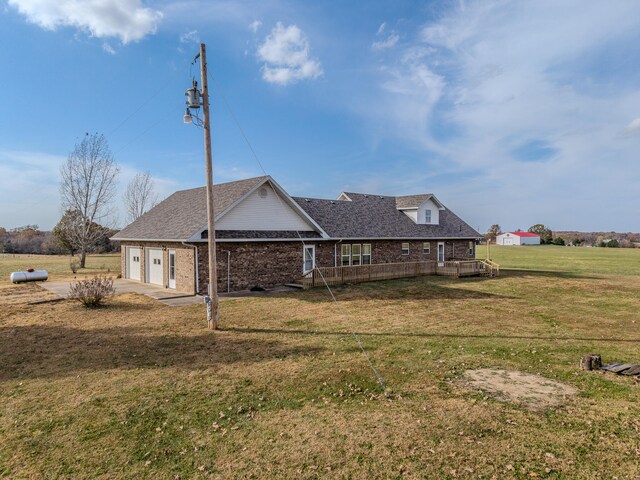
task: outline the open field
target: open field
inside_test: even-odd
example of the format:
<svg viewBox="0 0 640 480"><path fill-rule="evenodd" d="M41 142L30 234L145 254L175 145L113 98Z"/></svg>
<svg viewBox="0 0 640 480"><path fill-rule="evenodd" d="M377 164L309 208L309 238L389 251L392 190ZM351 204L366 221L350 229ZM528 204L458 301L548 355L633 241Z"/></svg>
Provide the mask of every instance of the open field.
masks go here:
<svg viewBox="0 0 640 480"><path fill-rule="evenodd" d="M578 362L583 353L601 353L605 362L640 361L640 276L593 275L569 264L566 274L514 271L495 279L428 277L335 288L342 309L332 305L323 289L221 302L221 332L206 331L202 305L174 309L135 294L120 295L106 308L90 312L69 301L41 305L1 304L9 291L30 288L26 296L38 296L37 286L19 286L0 289L0 475L9 478L473 478L639 479L640 473L640 386L631 378L579 370ZM563 405L546 409L502 401L459 381L466 370L488 368L540 374L577 390ZM349 329L357 332L390 391L384 395ZM551 270L552 260L537 269Z"/></svg>
<svg viewBox="0 0 640 480"><path fill-rule="evenodd" d="M0 254L0 285L5 285L10 284L9 277L10 273L14 271L23 271L29 268L48 270L50 280L74 280L74 275L70 268L71 256L45 255L7 254ZM120 271L120 253L110 253L112 254L91 255L87 256L86 265L86 269L80 269L75 276L79 278L107 272L117 275ZM74 257L79 260L80 257Z"/></svg>
<svg viewBox="0 0 640 480"><path fill-rule="evenodd" d="M640 249L573 247L549 245L531 246L501 246L491 245L491 256L493 260L500 264L502 268L560 272L584 274L635 275L640 275ZM476 257L482 259L486 258L486 245L479 245L476 251Z"/></svg>

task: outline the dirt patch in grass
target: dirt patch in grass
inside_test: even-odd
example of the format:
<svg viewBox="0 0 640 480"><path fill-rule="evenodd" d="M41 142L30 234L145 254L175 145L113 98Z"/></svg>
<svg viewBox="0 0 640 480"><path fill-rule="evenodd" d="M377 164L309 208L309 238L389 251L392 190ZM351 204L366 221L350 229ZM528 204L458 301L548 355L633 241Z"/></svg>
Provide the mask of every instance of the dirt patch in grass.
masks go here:
<svg viewBox="0 0 640 480"><path fill-rule="evenodd" d="M17 305L25 304L36 301L50 300L60 298L53 293L46 290L36 284L21 284L19 285L13 285L4 287L0 287L0 306Z"/></svg>
<svg viewBox="0 0 640 480"><path fill-rule="evenodd" d="M484 391L501 401L517 403L530 409L539 410L560 406L566 403L568 399L577 394L577 388L540 376L518 371L510 371L484 368L486 369L469 370L465 371L460 381L467 387Z"/></svg>

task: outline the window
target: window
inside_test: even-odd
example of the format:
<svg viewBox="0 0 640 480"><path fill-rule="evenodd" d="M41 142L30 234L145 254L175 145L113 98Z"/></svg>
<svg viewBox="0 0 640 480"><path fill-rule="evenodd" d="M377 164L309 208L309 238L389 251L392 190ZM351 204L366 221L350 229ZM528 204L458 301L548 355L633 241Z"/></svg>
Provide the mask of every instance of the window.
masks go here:
<svg viewBox="0 0 640 480"><path fill-rule="evenodd" d="M407 242L403 242L402 245L402 255L409 255L409 243Z"/></svg>
<svg viewBox="0 0 640 480"><path fill-rule="evenodd" d="M430 224L431 222L431 209L426 209L425 212L425 222L426 224Z"/></svg>
<svg viewBox="0 0 640 480"><path fill-rule="evenodd" d="M354 267L361 264L361 245L359 244L353 244L351 247L351 263Z"/></svg>
<svg viewBox="0 0 640 480"><path fill-rule="evenodd" d="M424 242L423 245L423 254L430 254L430 242Z"/></svg>
<svg viewBox="0 0 640 480"><path fill-rule="evenodd" d="M343 244L341 247L341 266L352 266L367 265L371 264L371 244Z"/></svg>
<svg viewBox="0 0 640 480"><path fill-rule="evenodd" d="M474 252L474 243L473 241L469 241L469 246L468 244L469 251L469 255L472 256L473 256Z"/></svg>
<svg viewBox="0 0 640 480"><path fill-rule="evenodd" d="M367 265L371 264L371 244L363 244L362 247L362 263L363 265Z"/></svg>
<svg viewBox="0 0 640 480"><path fill-rule="evenodd" d="M351 263L351 245L349 244L343 244L341 248L341 265L344 266L349 266Z"/></svg>

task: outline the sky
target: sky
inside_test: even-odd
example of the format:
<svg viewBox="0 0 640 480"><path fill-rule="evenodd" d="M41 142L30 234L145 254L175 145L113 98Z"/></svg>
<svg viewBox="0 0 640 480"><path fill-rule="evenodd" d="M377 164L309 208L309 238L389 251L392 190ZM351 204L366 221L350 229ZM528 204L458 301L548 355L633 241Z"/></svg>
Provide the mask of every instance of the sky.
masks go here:
<svg viewBox="0 0 640 480"><path fill-rule="evenodd" d="M640 231L640 5L635 1L415 1L157 0L0 0L0 225L9 228L32 223L49 230L61 216L59 188L61 165L86 132L103 132L120 167L117 226L126 224L120 195L136 172L150 171L161 199L177 190L204 185L203 130L183 123L185 91L199 75L199 63L191 65L201 41L206 43L210 81L214 182L225 182L264 174L262 168L292 195L335 199L341 191L399 195L431 192L481 233L497 222L506 231L543 223L555 230L610 231Z"/></svg>

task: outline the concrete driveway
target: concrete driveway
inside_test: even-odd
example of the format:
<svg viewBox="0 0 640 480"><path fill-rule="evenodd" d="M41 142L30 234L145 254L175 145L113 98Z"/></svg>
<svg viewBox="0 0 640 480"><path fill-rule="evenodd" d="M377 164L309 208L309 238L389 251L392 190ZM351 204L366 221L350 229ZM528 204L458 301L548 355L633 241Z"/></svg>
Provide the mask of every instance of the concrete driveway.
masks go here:
<svg viewBox="0 0 640 480"><path fill-rule="evenodd" d="M114 282L116 293L138 293L160 301L165 304L171 306L179 306L203 303L203 297L199 295L190 295L161 287L124 279L115 279ZM41 287L58 295L64 298L69 296L70 281L59 281L49 282L38 282Z"/></svg>

